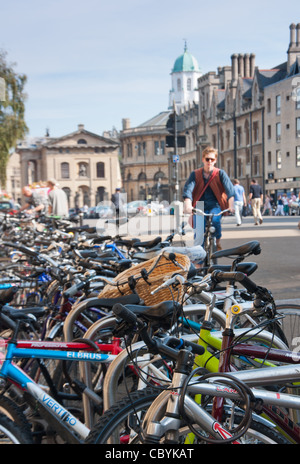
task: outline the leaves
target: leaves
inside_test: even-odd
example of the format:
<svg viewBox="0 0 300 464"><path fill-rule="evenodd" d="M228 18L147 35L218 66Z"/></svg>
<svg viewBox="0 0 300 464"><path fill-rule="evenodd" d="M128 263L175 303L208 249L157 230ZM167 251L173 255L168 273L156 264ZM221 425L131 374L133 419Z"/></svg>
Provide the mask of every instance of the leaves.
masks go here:
<svg viewBox="0 0 300 464"><path fill-rule="evenodd" d="M26 94L24 93L24 89L27 79L25 75L17 74L14 70L14 64L8 64L6 60L6 52L0 50L0 77L4 79L5 83L5 100L0 102L0 179L1 187L4 188L6 183L6 169L9 158L10 150L16 145L17 141L23 138L28 131L25 121L25 106Z"/></svg>

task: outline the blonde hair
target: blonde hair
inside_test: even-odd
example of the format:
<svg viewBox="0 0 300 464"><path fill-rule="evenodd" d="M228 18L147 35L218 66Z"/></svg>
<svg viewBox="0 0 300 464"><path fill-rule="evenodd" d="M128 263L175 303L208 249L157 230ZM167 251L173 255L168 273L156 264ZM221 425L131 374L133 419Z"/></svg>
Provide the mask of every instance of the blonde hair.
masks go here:
<svg viewBox="0 0 300 464"><path fill-rule="evenodd" d="M217 159L218 155L218 150L213 147L209 146L205 148L202 153L202 158L204 158L209 154L214 154L216 159Z"/></svg>

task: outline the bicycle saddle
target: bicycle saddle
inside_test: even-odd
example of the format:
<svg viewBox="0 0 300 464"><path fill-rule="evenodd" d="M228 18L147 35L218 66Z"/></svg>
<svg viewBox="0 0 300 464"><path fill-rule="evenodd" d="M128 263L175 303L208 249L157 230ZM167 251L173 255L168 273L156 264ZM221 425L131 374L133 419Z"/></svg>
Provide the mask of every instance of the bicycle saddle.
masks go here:
<svg viewBox="0 0 300 464"><path fill-rule="evenodd" d="M7 316L13 320L23 319L25 317L29 315L33 315L37 318L44 316L46 312L46 308L41 306L41 307L36 306L32 307L27 307L23 309L19 309L6 305L0 309L2 313Z"/></svg>
<svg viewBox="0 0 300 464"><path fill-rule="evenodd" d="M258 266L257 263L253 262L249 262L245 263L238 263L235 270L239 272L241 272L249 276L254 273ZM232 270L231 265L221 265L218 264L210 266L207 272L211 273L216 270L219 270L225 272L229 272Z"/></svg>
<svg viewBox="0 0 300 464"><path fill-rule="evenodd" d="M230 257L247 255L248 254L252 254L257 255L261 253L261 249L260 244L258 241L252 241L244 244L240 246L228 249L217 251L213 253L212 258Z"/></svg>
<svg viewBox="0 0 300 464"><path fill-rule="evenodd" d="M139 306L137 305L125 304L126 308L135 314L142 319L148 322L155 322L159 323L160 327L165 328L170 328L170 319L174 317L174 314L179 314L181 308L181 304L171 301L165 301L152 306Z"/></svg>
<svg viewBox="0 0 300 464"><path fill-rule="evenodd" d="M161 237L156 237L155 239L147 241L141 242L140 241L133 244L133 247L136 248L151 248L160 243L161 241Z"/></svg>
<svg viewBox="0 0 300 464"><path fill-rule="evenodd" d="M124 304L124 305L128 304L137 305L140 301L140 297L136 294L128 294L130 295L125 295L115 298L92 298L85 300L82 302L82 306L83 310L89 308L95 307L100 308L112 309L113 305L117 303Z"/></svg>

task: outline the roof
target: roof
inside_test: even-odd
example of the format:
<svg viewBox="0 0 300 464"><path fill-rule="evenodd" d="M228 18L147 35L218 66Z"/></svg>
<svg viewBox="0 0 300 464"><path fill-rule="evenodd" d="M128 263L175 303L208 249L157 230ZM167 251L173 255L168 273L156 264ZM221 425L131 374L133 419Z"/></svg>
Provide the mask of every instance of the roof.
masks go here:
<svg viewBox="0 0 300 464"><path fill-rule="evenodd" d="M184 53L178 57L175 61L172 71L172 73L179 72L197 71L200 72L200 71L197 60L196 59L192 54L188 52L187 48L185 45Z"/></svg>
<svg viewBox="0 0 300 464"><path fill-rule="evenodd" d="M170 114L173 111L165 111L160 113L143 123L138 126L139 127L145 127L162 126L166 126L166 124Z"/></svg>

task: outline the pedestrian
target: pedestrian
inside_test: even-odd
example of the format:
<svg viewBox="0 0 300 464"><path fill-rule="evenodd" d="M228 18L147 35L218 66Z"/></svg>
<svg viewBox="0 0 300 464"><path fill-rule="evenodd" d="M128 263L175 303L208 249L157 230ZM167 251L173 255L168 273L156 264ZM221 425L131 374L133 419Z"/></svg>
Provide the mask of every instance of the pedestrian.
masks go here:
<svg viewBox="0 0 300 464"><path fill-rule="evenodd" d="M268 195L266 195L266 197L263 210L262 213L262 215L267 214L271 216L272 216L272 210L271 201L271 197Z"/></svg>
<svg viewBox="0 0 300 464"><path fill-rule="evenodd" d="M284 213L283 206L283 201L281 195L278 196L277 204L277 208L275 212L275 216L282 215L283 217Z"/></svg>
<svg viewBox="0 0 300 464"><path fill-rule="evenodd" d="M234 204L235 212L236 224L237 226L241 226L242 222L242 213L244 205L245 207L247 206L247 202L244 188L240 183L238 179L234 179L233 183L234 191Z"/></svg>
<svg viewBox="0 0 300 464"><path fill-rule="evenodd" d="M262 224L263 222L262 216L261 213L261 206L263 202L263 194L261 186L257 183L256 179L252 179L251 182L250 189L249 198L251 201L252 212L254 217L254 225Z"/></svg>
<svg viewBox="0 0 300 464"><path fill-rule="evenodd" d="M233 186L228 176L225 171L215 167L217 161L218 153L216 149L212 147L206 147L202 154L202 159L203 167L197 169L191 172L190 176L186 182L183 190L184 208L184 212L188 214L192 214L193 208L197 208L196 204L199 200L204 202L204 212L216 214L221 211L229 208L232 213L234 213L234 191ZM221 225L221 216L213 216L212 224L215 228L215 234L218 251L222 249L221 244L221 238L222 234ZM199 216L194 216L193 226L195 230L195 244L201 245L197 242L197 238L199 241L199 235L197 235L197 228L201 229L202 225Z"/></svg>
<svg viewBox="0 0 300 464"><path fill-rule="evenodd" d="M116 215L117 218L121 216L123 214L124 206L124 202L123 197L120 191L121 189L116 187L115 192L112 196L111 200L115 207Z"/></svg>
<svg viewBox="0 0 300 464"><path fill-rule="evenodd" d="M68 199L66 194L63 189L59 187L55 179L52 178L48 180L47 184L49 188L48 195L49 205L48 209L48 213L52 215L58 216L62 218L68 218L69 216Z"/></svg>
<svg viewBox="0 0 300 464"><path fill-rule="evenodd" d="M48 210L48 200L47 195L42 193L37 189L33 189L29 186L24 186L22 190L23 195L26 197L26 202L24 206L20 208L20 211L25 211L30 214L36 213L37 215L46 214Z"/></svg>
<svg viewBox="0 0 300 464"><path fill-rule="evenodd" d="M286 192L285 195L284 193L282 197L283 205L283 211L285 216L288 216L289 214L289 202Z"/></svg>

